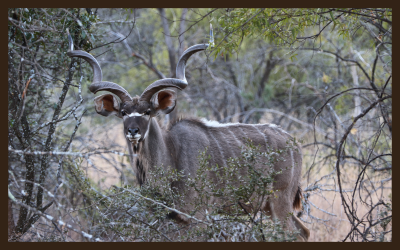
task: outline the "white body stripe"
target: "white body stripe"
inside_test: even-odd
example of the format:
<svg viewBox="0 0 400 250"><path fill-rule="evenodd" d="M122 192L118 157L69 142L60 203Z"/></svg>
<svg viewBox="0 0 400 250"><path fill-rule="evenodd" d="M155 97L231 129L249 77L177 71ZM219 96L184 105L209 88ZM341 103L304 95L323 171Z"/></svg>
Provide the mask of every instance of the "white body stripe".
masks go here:
<svg viewBox="0 0 400 250"><path fill-rule="evenodd" d="M244 130L243 130L241 126L239 126L240 131L243 133L245 138L248 138L248 136Z"/></svg>
<svg viewBox="0 0 400 250"><path fill-rule="evenodd" d="M213 139L215 141L220 153L221 153L222 158L221 158L223 162L225 168L226 167L227 167L226 161L222 148L221 148L219 143L218 142L218 141L214 136L212 132L208 131L208 133Z"/></svg>
<svg viewBox="0 0 400 250"><path fill-rule="evenodd" d="M263 135L265 142L265 146L267 150L268 147L268 141L265 134L260 131L256 126L252 126L262 135Z"/></svg>
<svg viewBox="0 0 400 250"><path fill-rule="evenodd" d="M241 144L241 143L237 138L233 132L228 128L227 129L230 133L232 136L236 141L239 147Z"/></svg>
<svg viewBox="0 0 400 250"><path fill-rule="evenodd" d="M293 178L293 173L295 166L295 164L293 155L293 151L294 150L290 149L290 152L292 164L291 173L291 174Z"/></svg>
<svg viewBox="0 0 400 250"><path fill-rule="evenodd" d="M231 154L230 156L233 157L235 157L236 154L235 153L232 149L232 143L229 143L228 146L229 150ZM224 132L222 136L224 139L224 134L225 136ZM228 131L230 131L229 128L228 129L227 127ZM220 131L219 133L221 133ZM231 134L233 134L232 132Z"/></svg>

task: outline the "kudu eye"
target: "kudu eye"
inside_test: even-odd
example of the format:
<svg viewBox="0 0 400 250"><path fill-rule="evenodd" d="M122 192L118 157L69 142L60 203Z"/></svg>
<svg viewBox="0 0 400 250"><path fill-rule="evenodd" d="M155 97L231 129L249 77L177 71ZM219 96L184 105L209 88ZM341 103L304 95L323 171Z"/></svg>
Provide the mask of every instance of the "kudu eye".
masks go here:
<svg viewBox="0 0 400 250"><path fill-rule="evenodd" d="M121 112L122 116L125 116L126 114L126 113L123 109Z"/></svg>
<svg viewBox="0 0 400 250"><path fill-rule="evenodd" d="M145 111L144 115L150 115L151 110L150 109L146 111Z"/></svg>

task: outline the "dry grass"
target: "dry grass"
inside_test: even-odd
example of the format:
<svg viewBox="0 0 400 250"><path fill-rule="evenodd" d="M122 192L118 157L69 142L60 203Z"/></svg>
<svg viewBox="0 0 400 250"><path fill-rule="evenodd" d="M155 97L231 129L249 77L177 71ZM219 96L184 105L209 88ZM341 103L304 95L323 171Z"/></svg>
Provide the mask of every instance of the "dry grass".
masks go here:
<svg viewBox="0 0 400 250"><path fill-rule="evenodd" d="M309 200L313 205L310 204L310 214L318 219L311 219L308 215L303 215L302 219L312 223L306 223L311 232L310 241L318 242L335 241L342 241L347 235L351 229L351 225L345 213L342 205L342 201L337 183L337 174L334 170L334 161L329 164L325 164L314 170L310 175L309 180L309 185L315 181L320 179L324 176L329 176L318 183L323 185L322 189L332 189L337 191L325 191L317 190L310 192L310 196ZM383 183L383 189L379 189L382 178L374 173L370 173L369 181L379 185L374 187L378 189L367 201L375 203L382 199L385 201L391 201L392 185L391 181ZM352 164L346 164L341 167L342 190L353 190L355 184L360 170ZM359 218L363 217L368 212L369 207L364 205L360 200L359 195L366 197L368 193L364 188L359 194L358 190L355 195L354 206L357 207L357 214ZM303 162L303 175L306 171L307 167L311 165L313 160L314 154L313 150L303 150L305 156ZM345 196L348 203L354 192L346 192ZM304 189L307 185L307 176L304 177L302 185ZM390 240L391 235L386 237L386 240ZM332 159L336 162L336 156ZM372 187L367 187L370 191ZM369 186L368 182L364 184Z"/></svg>

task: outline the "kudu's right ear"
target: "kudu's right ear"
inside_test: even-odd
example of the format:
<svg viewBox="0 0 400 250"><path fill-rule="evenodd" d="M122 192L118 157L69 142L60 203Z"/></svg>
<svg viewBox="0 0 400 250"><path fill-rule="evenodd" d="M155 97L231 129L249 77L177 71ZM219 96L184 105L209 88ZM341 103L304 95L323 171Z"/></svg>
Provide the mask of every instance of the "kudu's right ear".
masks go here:
<svg viewBox="0 0 400 250"><path fill-rule="evenodd" d="M116 97L111 94L106 94L99 96L95 97L94 101L95 105L95 109L97 113L104 116L108 116L113 114L120 118L122 118L119 111L120 107L120 102Z"/></svg>

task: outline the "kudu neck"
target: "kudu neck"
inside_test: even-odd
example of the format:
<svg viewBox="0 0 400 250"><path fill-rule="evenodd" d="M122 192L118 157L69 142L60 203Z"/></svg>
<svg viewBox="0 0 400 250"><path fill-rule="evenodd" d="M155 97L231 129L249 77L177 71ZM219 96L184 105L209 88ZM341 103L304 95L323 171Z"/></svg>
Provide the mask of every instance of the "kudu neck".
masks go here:
<svg viewBox="0 0 400 250"><path fill-rule="evenodd" d="M164 132L159 125L156 118L152 117L149 123L149 127L147 133L148 133L144 141L142 142L143 144L139 153L148 160L149 167L151 168L155 166L160 166L163 164L169 163L168 159L169 159L167 152L167 147Z"/></svg>

